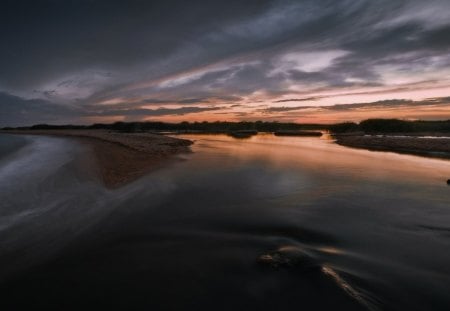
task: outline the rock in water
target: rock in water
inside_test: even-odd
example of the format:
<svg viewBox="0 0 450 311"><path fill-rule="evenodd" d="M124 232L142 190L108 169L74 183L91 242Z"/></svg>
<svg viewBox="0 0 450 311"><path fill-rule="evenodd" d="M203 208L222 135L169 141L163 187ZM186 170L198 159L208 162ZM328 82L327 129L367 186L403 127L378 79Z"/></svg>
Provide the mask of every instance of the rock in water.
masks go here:
<svg viewBox="0 0 450 311"><path fill-rule="evenodd" d="M271 267L275 269L284 268L299 268L306 269L310 268L319 267L316 261L310 256L303 251L300 247L294 246L283 246L274 251L269 252L265 254L261 255L257 258L257 262L261 265L267 266Z"/></svg>
<svg viewBox="0 0 450 311"><path fill-rule="evenodd" d="M450 185L450 179L447 180L447 185Z"/></svg>

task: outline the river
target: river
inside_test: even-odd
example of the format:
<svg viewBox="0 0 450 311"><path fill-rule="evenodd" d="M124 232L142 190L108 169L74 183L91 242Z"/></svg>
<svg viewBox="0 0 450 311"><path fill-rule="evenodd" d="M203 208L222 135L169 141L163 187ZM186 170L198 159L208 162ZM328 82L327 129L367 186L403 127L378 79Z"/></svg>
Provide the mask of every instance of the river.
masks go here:
<svg viewBox="0 0 450 311"><path fill-rule="evenodd" d="M450 161L384 152L374 152L341 147L328 138L284 137L262 134L246 139L237 139L222 135L185 135L181 137L195 141L191 153L180 155L177 161L119 189L106 189L98 180L86 146L69 139L35 136L0 136L0 285L3 304L12 309L44 307L48 309L71 310L106 308L128 310L276 310L288 309L331 310L449 310L450 304L450 187L445 184L450 175ZM292 249L308 261L277 266L261 264L257 259L266 254L281 254L290 257Z"/></svg>

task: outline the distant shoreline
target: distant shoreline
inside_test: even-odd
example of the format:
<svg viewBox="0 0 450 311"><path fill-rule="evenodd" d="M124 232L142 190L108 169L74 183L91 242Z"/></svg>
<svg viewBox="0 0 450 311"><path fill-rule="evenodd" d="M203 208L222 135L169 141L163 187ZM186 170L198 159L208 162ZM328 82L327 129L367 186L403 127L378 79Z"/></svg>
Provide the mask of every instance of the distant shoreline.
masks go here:
<svg viewBox="0 0 450 311"><path fill-rule="evenodd" d="M439 136L427 137L413 136L403 135L405 136L375 135L333 135L337 144L347 147L370 150L373 151L383 151L414 155L426 157L445 159L450 159L450 139Z"/></svg>
<svg viewBox="0 0 450 311"><path fill-rule="evenodd" d="M155 134L145 133L121 133L103 130L32 130L0 131L2 134L38 135L53 136L73 138L88 146L94 154L94 159L97 165L98 172L106 187L111 188L117 188L133 181L168 162L173 156L177 154L190 152L190 146L192 141Z"/></svg>

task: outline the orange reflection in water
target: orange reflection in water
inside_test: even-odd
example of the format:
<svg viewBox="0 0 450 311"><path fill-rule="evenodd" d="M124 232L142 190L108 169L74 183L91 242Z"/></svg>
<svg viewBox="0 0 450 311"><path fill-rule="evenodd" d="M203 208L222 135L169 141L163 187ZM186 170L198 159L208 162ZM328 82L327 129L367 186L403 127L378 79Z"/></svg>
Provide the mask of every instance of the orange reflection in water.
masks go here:
<svg viewBox="0 0 450 311"><path fill-rule="evenodd" d="M423 183L440 183L446 186L445 182L450 176L450 161L388 152L377 152L340 146L334 143L332 139L325 135L321 138L309 137L280 137L269 134L259 134L247 139L237 139L224 135L190 135L180 135L196 142L192 147L196 157L205 157L204 166L207 161L211 166L218 165L243 165L257 161L273 168L288 169L304 169L311 170L319 174L334 175L344 175L351 178L360 179L360 178L382 180L401 179L408 182Z"/></svg>

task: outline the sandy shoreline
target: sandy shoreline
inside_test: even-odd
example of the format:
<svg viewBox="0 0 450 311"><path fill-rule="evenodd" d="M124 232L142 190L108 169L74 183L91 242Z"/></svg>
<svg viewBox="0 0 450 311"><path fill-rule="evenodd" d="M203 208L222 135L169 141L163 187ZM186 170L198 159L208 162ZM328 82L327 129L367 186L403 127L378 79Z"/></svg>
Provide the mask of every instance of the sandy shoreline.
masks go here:
<svg viewBox="0 0 450 311"><path fill-rule="evenodd" d="M109 188L117 188L138 178L170 161L172 157L177 154L190 152L191 141L183 139L174 138L162 135L147 133L121 133L102 130L20 130L18 131L0 131L0 133L10 134L37 135L57 136L73 138L88 146L93 152L98 172L104 183Z"/></svg>
<svg viewBox="0 0 450 311"><path fill-rule="evenodd" d="M431 138L417 137L412 136L408 137L370 136L368 135L334 135L337 144L348 147L378 151L386 151L423 156L428 157L447 159L450 159L450 139L435 137Z"/></svg>

